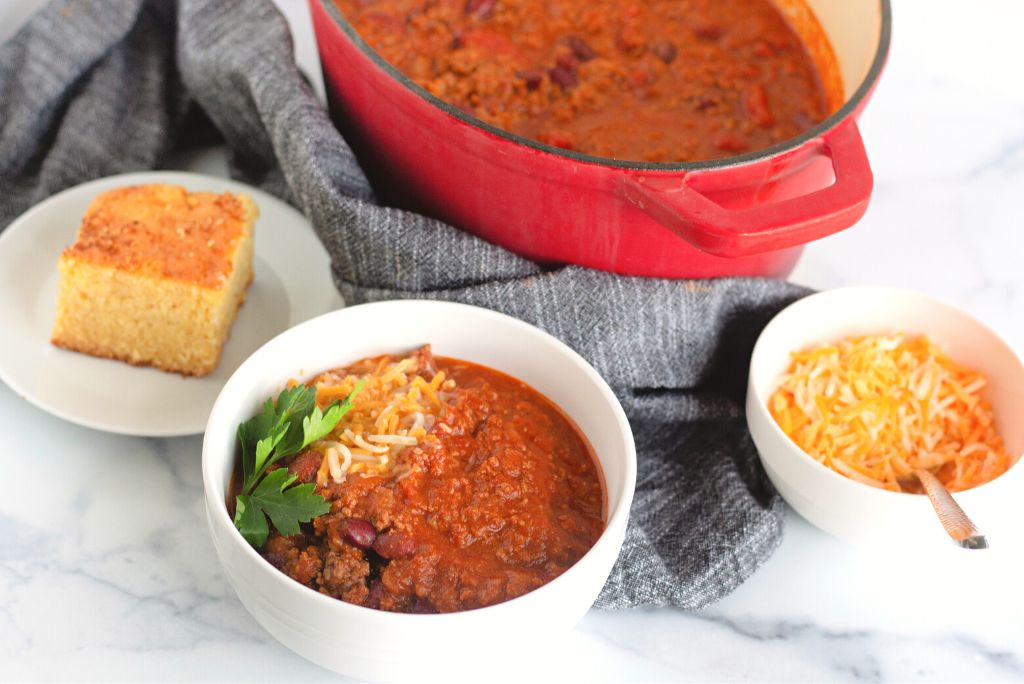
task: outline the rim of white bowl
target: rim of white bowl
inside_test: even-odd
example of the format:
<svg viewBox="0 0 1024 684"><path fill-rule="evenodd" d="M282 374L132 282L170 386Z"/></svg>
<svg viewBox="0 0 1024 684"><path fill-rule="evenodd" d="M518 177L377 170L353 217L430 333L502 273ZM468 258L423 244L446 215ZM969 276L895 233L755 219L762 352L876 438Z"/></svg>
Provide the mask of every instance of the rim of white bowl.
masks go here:
<svg viewBox="0 0 1024 684"><path fill-rule="evenodd" d="M636 483L636 453L634 436L621 404L601 375L580 355L557 338L536 326L509 315L473 305L437 300L405 299L356 304L326 313L298 324L280 333L252 353L230 376L215 401L204 434L202 453L202 469L205 499L209 511L211 494L223 505L211 510L211 523L228 529L231 542L238 546L250 561L273 572L269 574L286 591L304 592L326 609L371 616L375 619L406 621L459 621L470 615L489 615L516 610L523 602L539 600L573 581L597 548L616 543L621 549L621 541L610 538L610 531L621 527L625 531ZM446 613L422 614L390 612L349 603L320 593L295 581L275 568L243 539L231 521L211 469L209 452L212 448L208 437L219 414L227 410L224 403L241 376L286 338L301 335L303 330L315 327L324 319L346 315L349 311L374 307L400 308L409 306L436 308L442 313L479 316L505 322L533 334L553 345L582 369L611 408L621 435L625 459L623 481L618 504L609 514L601 534L584 555L560 575L545 584L522 595L490 606ZM604 480L605 494L607 499L607 480Z"/></svg>
<svg viewBox="0 0 1024 684"><path fill-rule="evenodd" d="M940 298L907 288L876 285L856 285L836 288L820 291L791 303L775 315L760 333L753 349L748 377L749 390L754 396L758 410L766 417L773 435L778 438L803 461L817 467L818 472L835 482L842 482L841 486L893 501L909 502L928 501L925 495L905 492L895 492L865 484L844 476L814 459L784 432L768 410L766 398L762 396L753 378L760 357L763 353L762 340L772 331L785 324L792 312L815 304L822 300L841 295L851 295L877 296L883 294L914 299L922 303L956 315L965 317L974 322L983 333L992 337L1014 360L1024 376L1024 363L1007 341L989 326L968 312ZM1007 470L993 479L971 488L954 493L960 496L976 497L978 493L1003 479L1024 460L1024 454L1018 454ZM919 334L928 334L926 330Z"/></svg>

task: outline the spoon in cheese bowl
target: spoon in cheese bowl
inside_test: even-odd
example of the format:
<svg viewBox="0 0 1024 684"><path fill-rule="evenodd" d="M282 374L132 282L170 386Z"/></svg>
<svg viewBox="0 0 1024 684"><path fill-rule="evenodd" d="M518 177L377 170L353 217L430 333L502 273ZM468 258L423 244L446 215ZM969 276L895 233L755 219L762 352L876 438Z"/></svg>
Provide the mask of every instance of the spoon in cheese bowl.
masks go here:
<svg viewBox="0 0 1024 684"><path fill-rule="evenodd" d="M911 477L900 481L901 486L905 492L916 493L919 488L927 495L943 528L957 546L967 549L989 549L986 537L979 532L976 526L957 503L938 477L924 468L916 468Z"/></svg>

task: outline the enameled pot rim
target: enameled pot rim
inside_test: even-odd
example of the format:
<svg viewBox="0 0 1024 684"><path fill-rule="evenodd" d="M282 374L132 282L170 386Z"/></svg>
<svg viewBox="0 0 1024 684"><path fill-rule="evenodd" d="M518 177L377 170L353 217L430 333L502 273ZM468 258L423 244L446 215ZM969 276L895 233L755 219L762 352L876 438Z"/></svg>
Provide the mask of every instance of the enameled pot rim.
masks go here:
<svg viewBox="0 0 1024 684"><path fill-rule="evenodd" d="M362 39L350 22L343 16L333 0L319 0L328 15L357 47L380 68L393 78L431 105L465 123L502 139L539 151L578 162L628 170L663 171L692 171L734 167L773 157L798 148L834 128L850 117L872 90L886 62L891 40L891 0L878 0L881 13L881 27L877 49L870 68L857 90L838 110L817 125L797 136L772 146L750 153L718 159L692 162L649 162L622 160L579 153L552 146L511 133L483 121L444 101L428 92L388 62Z"/></svg>

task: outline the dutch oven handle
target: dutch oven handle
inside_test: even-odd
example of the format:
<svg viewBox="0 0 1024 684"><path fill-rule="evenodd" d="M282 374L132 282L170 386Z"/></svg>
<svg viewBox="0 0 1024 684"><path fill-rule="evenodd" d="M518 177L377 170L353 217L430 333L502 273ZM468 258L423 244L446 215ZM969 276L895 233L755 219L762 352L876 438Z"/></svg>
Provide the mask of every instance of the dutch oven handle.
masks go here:
<svg viewBox="0 0 1024 684"><path fill-rule="evenodd" d="M861 137L855 121L851 120L830 132L820 142L822 152L831 160L836 181L829 186L806 195L744 209L727 209L716 203L691 186L689 182L706 173L719 173L715 170L693 172L672 189L655 187L638 179L627 176L623 188L627 200L641 208L657 221L703 251L718 256L735 258L793 247L830 235L852 225L864 215L871 194L873 178Z"/></svg>

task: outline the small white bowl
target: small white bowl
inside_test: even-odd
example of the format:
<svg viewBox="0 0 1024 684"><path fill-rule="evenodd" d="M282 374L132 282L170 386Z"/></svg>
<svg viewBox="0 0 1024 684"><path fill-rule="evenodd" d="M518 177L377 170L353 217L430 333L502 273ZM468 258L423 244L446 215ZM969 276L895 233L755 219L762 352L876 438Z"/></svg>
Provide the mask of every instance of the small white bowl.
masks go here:
<svg viewBox="0 0 1024 684"><path fill-rule="evenodd" d="M1005 474L988 483L953 495L994 547L1021 544L1024 515L1024 469L1020 464L1024 445L1024 366L1009 346L988 327L953 306L916 292L893 288L865 286L824 291L796 302L778 314L761 333L752 354L746 408L748 425L762 463L775 487L800 515L823 530L845 541L928 549L949 542L926 496L893 492L858 483L813 460L788 437L770 415L767 403L792 361L789 353L852 335L905 333L926 335L954 359L985 374L990 382L985 390L994 408L998 429L1011 456L1018 459Z"/></svg>
<svg viewBox="0 0 1024 684"><path fill-rule="evenodd" d="M464 673L492 671L495 663L529 652L529 646L573 627L589 609L604 584L621 549L636 478L636 455L632 433L622 408L606 383L586 361L557 339L522 321L485 309L459 304L424 301L394 301L349 307L315 318L278 335L246 360L226 383L211 412L203 444L203 475L208 521L213 541L227 577L243 604L261 625L285 646L323 667L360 679L419 679L442 676L457 668ZM604 532L586 555L555 580L519 598L481 609L438 615L395 614L348 604L305 587L274 568L243 540L228 515L225 500L236 457L236 426L257 413L261 402L280 391L289 378L304 378L367 356L403 352L430 342L435 353L480 363L521 379L551 399L573 419L593 445L606 481L608 519ZM432 671L431 663L441 663L444 670Z"/></svg>

